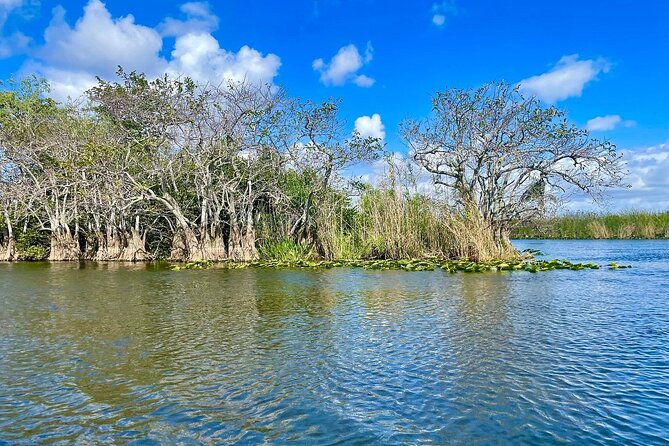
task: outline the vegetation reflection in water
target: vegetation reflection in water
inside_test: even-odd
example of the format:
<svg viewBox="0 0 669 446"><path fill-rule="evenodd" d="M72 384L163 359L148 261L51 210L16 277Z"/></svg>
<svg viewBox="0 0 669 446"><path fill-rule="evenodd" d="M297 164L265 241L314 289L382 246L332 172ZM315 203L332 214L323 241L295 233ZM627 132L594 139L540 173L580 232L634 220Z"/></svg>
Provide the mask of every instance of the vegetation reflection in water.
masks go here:
<svg viewBox="0 0 669 446"><path fill-rule="evenodd" d="M337 442L375 444L424 443L479 444L494 442L521 444L663 444L669 407L669 376L666 372L669 304L662 292L669 284L669 249L647 242L581 243L541 249L560 257L570 254L583 262L604 263L606 258L634 266L633 270L610 271L605 268L580 273L564 270L543 274L445 274L440 270L410 273L349 268L263 268L192 270L185 274L154 264L0 264L0 440L12 444L74 443L128 443L136 440L162 443L329 444Z"/></svg>

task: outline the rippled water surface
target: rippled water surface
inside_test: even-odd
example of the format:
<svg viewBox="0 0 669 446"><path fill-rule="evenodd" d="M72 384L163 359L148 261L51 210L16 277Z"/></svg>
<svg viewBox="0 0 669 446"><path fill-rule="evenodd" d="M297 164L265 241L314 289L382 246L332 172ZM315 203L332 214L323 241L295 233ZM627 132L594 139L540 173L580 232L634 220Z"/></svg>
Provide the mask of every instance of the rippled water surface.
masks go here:
<svg viewBox="0 0 669 446"><path fill-rule="evenodd" d="M0 264L0 444L70 443L209 444L217 443L388 444L669 444L669 242L527 241L517 245L543 250L550 257L633 265L632 270L602 270L463 274L342 269L322 270L215 270L175 272L145 265Z"/></svg>

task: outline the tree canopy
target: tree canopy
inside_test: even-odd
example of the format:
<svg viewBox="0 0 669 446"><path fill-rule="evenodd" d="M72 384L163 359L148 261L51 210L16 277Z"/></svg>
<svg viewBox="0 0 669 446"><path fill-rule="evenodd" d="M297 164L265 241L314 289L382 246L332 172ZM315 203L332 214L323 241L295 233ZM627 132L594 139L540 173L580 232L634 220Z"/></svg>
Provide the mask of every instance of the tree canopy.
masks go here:
<svg viewBox="0 0 669 446"><path fill-rule="evenodd" d="M197 83L188 78L147 78L141 73L127 73L120 69L116 81L99 80L79 104L60 104L48 98L48 84L35 78L3 83L0 99L0 258L15 260L18 234L24 242L32 232L48 234L49 242L44 249L52 261L81 259L138 261L164 257L176 260L253 260L273 246L293 246L322 258L360 255L382 257L433 255L482 257L484 252L501 254L510 227L543 213L572 187L596 195L604 188L619 184L624 172L614 145L593 139L568 121L564 112L522 96L514 86L494 82L472 91L453 89L435 95L431 116L423 121L405 121L400 129L416 165L433 176L435 185L450 191L450 200L421 196L411 181L399 186L394 165L387 181L355 188L348 169L356 164L374 162L383 154L383 142L347 129L337 98L319 102L290 97L278 87L238 81L220 85ZM459 228L479 228L476 238L494 240L498 248L487 249Z"/></svg>
<svg viewBox="0 0 669 446"><path fill-rule="evenodd" d="M498 238L503 239L514 224L542 215L558 200L575 188L598 198L604 188L620 185L625 174L620 155L612 143L591 138L587 130L579 128L568 120L565 112L553 107L544 107L538 99L523 97L518 87L502 82L487 84L474 90L452 89L438 93L432 98L432 114L425 120L408 120L403 122L401 132L414 160L433 176L434 183L451 191L456 204L463 209L477 212L492 228Z"/></svg>

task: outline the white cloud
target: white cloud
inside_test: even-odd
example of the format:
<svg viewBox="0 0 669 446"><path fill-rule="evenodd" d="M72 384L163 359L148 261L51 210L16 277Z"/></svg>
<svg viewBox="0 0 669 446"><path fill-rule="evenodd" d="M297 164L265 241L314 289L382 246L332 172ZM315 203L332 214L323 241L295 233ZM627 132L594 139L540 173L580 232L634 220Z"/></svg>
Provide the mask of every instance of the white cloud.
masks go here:
<svg viewBox="0 0 669 446"><path fill-rule="evenodd" d="M382 140L385 139L385 128L379 114L376 113L371 116L360 116L355 121L355 130L359 132L360 136L364 138L369 137L378 138Z"/></svg>
<svg viewBox="0 0 669 446"><path fill-rule="evenodd" d="M132 15L114 19L100 0L90 0L84 9L84 14L72 28L65 20L65 10L59 7L55 10L53 19L44 34L45 44L38 52L38 58L49 67L74 71L83 71L95 75L107 76L115 72L117 66L121 65L127 68L144 72L153 71L165 62L157 55L162 47L162 38L154 29L136 24Z"/></svg>
<svg viewBox="0 0 669 446"><path fill-rule="evenodd" d="M605 116L599 116L588 120L586 127L589 131L605 131L612 130L618 126L618 125L622 125L626 127L631 127L637 124L635 121L627 120L623 120L620 115L607 115Z"/></svg>
<svg viewBox="0 0 669 446"><path fill-rule="evenodd" d="M281 63L279 57L273 54L264 56L258 51L247 46L243 46L237 53L227 51L219 46L218 41L210 34L202 33L200 34L190 34L177 38L170 62L166 71L176 76L186 74L198 81L214 81L233 80L238 81L245 80L262 83L270 83L277 74Z"/></svg>
<svg viewBox="0 0 669 446"><path fill-rule="evenodd" d="M32 40L22 32L16 31L5 35L5 24L10 14L14 14L25 6L30 6L31 2L28 0L0 0L0 59L6 58L12 56L26 52Z"/></svg>
<svg viewBox="0 0 669 446"><path fill-rule="evenodd" d="M33 40L21 32L15 32L7 36L0 35L0 59L6 58L12 56L26 52L30 43Z"/></svg>
<svg viewBox="0 0 669 446"><path fill-rule="evenodd" d="M606 199L603 205L604 210L613 212L637 209L642 210L660 211L669 209L669 174L669 142L641 149L622 151L623 159L626 163L629 173L624 182L630 186L612 189L605 194ZM578 196L566 207L571 210L602 210L585 196Z"/></svg>
<svg viewBox="0 0 669 446"><path fill-rule="evenodd" d="M314 60L312 64L313 69L321 73L320 80L325 85L341 86L350 81L361 87L371 87L375 81L374 79L365 75L358 74L359 70L371 62L373 55L373 48L369 42L363 55L361 54L356 46L352 44L340 48L336 55L327 63L321 58Z"/></svg>
<svg viewBox="0 0 669 446"><path fill-rule="evenodd" d="M375 79L369 77L365 75L358 75L353 81L355 84L359 86L364 88L371 87L375 83Z"/></svg>
<svg viewBox="0 0 669 446"><path fill-rule="evenodd" d="M69 98L76 99L80 97L84 91L89 89L97 84L96 76L88 72L64 69L48 66L41 65L31 62L27 62L23 68L23 72L35 73L39 73L49 81L50 91L49 96L60 101L65 101Z"/></svg>
<svg viewBox="0 0 669 446"><path fill-rule="evenodd" d="M578 54L563 56L553 68L544 74L533 76L519 82L521 90L536 96L546 102L551 104L572 97L580 97L585 86L590 82L596 79L600 73L607 73L611 65L604 59L597 59L579 60Z"/></svg>
<svg viewBox="0 0 669 446"><path fill-rule="evenodd" d="M633 190L635 187L639 190L657 190L662 193L663 200L669 202L669 175L666 174L669 172L669 143L665 143L639 150L629 150L623 152L623 159L627 161L627 166L630 172L629 180Z"/></svg>
<svg viewBox="0 0 669 446"><path fill-rule="evenodd" d="M219 21L218 17L211 12L209 4L205 2L191 2L181 5L180 10L185 16L184 20L177 19L170 17L167 18L157 27L163 36L179 36L191 33L210 33L218 28Z"/></svg>
<svg viewBox="0 0 669 446"><path fill-rule="evenodd" d="M159 76L166 72L174 76L190 76L197 80L219 83L229 80L247 79L251 81L271 83L277 74L281 63L279 57L273 54L265 55L245 45L237 52L227 50L220 47L219 43L207 30L217 25L217 19L211 14L206 3L193 2L182 5L181 10L186 15L186 20L167 19L156 29L136 23L132 14L115 19L100 0L90 0L84 9L84 13L72 27L65 20L63 8L56 8L51 22L45 32L45 44L36 52L35 59L26 62L22 71L41 74L50 81L54 98L64 100L69 96L74 98L96 83L95 76L107 79L112 79L119 65L128 71L144 72L149 78ZM169 58L162 57L163 38L159 30L165 35L174 35L176 39Z"/></svg>
<svg viewBox="0 0 669 446"><path fill-rule="evenodd" d="M454 16L458 15L459 11L456 5L454 0L447 0L440 3L433 4L432 9L432 23L438 27L443 26L446 22L448 16Z"/></svg>

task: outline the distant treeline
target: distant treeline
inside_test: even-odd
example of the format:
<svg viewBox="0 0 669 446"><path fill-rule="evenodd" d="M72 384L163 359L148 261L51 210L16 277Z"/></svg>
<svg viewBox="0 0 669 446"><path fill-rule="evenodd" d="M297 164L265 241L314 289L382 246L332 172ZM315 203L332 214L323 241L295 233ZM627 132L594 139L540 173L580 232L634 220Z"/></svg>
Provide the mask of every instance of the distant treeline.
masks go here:
<svg viewBox="0 0 669 446"><path fill-rule="evenodd" d="M515 228L512 234L512 238L562 239L669 239L669 211L663 212L651 212L631 211L617 214L579 213L546 219L531 223L527 223Z"/></svg>

